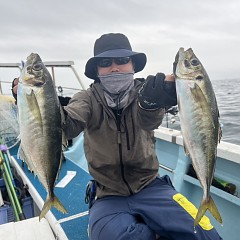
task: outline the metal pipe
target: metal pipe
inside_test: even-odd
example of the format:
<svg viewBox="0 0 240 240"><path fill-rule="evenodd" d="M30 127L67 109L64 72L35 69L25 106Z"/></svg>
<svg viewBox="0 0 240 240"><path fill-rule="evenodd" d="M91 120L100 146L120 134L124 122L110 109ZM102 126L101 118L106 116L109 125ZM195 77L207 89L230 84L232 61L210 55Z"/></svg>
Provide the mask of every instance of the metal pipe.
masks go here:
<svg viewBox="0 0 240 240"><path fill-rule="evenodd" d="M55 82L55 78L54 67L53 66L51 67L52 73L52 77L54 84Z"/></svg>
<svg viewBox="0 0 240 240"><path fill-rule="evenodd" d="M163 169L172 173L173 171L174 173L174 170L165 166L161 164L159 164L159 167Z"/></svg>
<svg viewBox="0 0 240 240"><path fill-rule="evenodd" d="M78 80L78 81L80 84L83 90L85 90L84 84L83 83L75 69L72 65L70 66L73 71L75 75Z"/></svg>

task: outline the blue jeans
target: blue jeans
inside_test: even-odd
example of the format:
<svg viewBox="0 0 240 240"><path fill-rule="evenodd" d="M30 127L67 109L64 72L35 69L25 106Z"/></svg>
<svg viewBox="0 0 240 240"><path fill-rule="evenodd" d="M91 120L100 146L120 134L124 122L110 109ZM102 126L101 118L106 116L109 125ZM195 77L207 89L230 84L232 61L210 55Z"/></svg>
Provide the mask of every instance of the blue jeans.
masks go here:
<svg viewBox="0 0 240 240"><path fill-rule="evenodd" d="M160 239L177 240L220 240L222 239L218 234L215 228L213 228L207 218L207 225L202 224L197 226L194 231L194 219L190 214L179 202L189 202L182 195L175 191L168 176L163 177L158 177L146 187L136 194L128 196L113 196L105 197L96 201L90 210L90 217L89 221L90 233L90 240L105 240L109 239L114 240L156 240L156 234L160 235Z"/></svg>

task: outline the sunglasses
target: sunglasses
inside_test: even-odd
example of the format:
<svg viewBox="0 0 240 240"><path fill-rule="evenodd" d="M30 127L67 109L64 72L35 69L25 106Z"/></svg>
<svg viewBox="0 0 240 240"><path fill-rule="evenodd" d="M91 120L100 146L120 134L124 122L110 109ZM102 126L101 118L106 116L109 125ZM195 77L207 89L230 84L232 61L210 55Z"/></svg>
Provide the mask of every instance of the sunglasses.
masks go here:
<svg viewBox="0 0 240 240"><path fill-rule="evenodd" d="M124 65L128 63L130 63L128 62L132 59L129 57L119 57L117 58L102 58L98 60L97 65L99 67L105 68L106 67L110 67L112 64L114 60L115 64L120 65Z"/></svg>

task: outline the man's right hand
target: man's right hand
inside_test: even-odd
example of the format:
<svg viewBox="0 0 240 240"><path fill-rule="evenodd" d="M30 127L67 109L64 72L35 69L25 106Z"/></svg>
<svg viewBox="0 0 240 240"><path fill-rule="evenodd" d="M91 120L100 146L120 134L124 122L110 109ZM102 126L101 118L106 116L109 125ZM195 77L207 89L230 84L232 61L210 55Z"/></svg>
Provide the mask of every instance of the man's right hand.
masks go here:
<svg viewBox="0 0 240 240"><path fill-rule="evenodd" d="M19 78L14 78L14 80L12 82L12 94L16 101L15 103L17 104L17 92L18 88ZM61 106L67 106L67 105L69 102L71 98L69 97L58 96Z"/></svg>
<svg viewBox="0 0 240 240"><path fill-rule="evenodd" d="M12 83L12 90L14 94L18 94L17 93L18 86L19 78L15 78Z"/></svg>
<svg viewBox="0 0 240 240"><path fill-rule="evenodd" d="M17 104L17 94L18 86L19 78L14 78L14 80L12 82L12 87L11 91L12 89L12 94L16 101Z"/></svg>

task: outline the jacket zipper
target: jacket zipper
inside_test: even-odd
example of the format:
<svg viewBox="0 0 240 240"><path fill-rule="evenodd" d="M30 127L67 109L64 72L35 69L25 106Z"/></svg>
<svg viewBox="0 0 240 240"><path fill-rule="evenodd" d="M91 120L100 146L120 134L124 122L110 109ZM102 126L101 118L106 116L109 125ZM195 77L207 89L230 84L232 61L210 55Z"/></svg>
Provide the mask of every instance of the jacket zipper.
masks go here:
<svg viewBox="0 0 240 240"><path fill-rule="evenodd" d="M124 125L126 133L127 148L127 150L130 150L130 148L129 135L126 121L126 117L124 115Z"/></svg>
<svg viewBox="0 0 240 240"><path fill-rule="evenodd" d="M119 154L120 159L121 173L122 178L128 189L131 195L133 194L133 192L124 175L124 167L122 157L122 151L121 134L121 114L119 109L117 107L117 114L116 118L117 122L118 138Z"/></svg>
<svg viewBox="0 0 240 240"><path fill-rule="evenodd" d="M121 113L119 107L119 99L118 99L116 115L114 114L112 113L114 112L107 110L109 109L105 107L103 103L103 107L106 108L104 109L114 116L115 115L117 128L118 134L117 138L118 138L119 154L121 170L121 174L122 178L132 196L133 192L124 175L124 167L122 157L122 152L121 135L121 126L120 128L121 122ZM130 150L128 131L126 127L127 142L128 150ZM97 94L100 99L102 98L100 96L97 90L96 92ZM92 93L95 95L96 99L98 99L94 92ZM126 118L124 124L126 125Z"/></svg>

